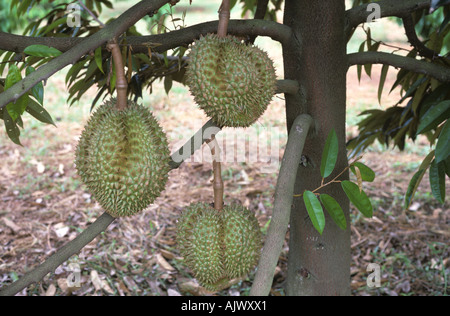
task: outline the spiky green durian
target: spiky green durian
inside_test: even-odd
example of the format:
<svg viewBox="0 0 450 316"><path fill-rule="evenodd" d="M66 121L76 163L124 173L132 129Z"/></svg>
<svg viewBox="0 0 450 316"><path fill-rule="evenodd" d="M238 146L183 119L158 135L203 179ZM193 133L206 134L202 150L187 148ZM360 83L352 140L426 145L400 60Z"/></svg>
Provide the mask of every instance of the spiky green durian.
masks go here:
<svg viewBox="0 0 450 316"><path fill-rule="evenodd" d="M273 63L266 53L257 47L244 44L235 37L229 36L221 38L214 34L209 34L196 41L192 47L189 56L190 61L186 74L186 81L195 100L199 107L220 126L235 127L247 127L253 124L266 110L275 92L276 84L276 76Z"/></svg>
<svg viewBox="0 0 450 316"><path fill-rule="evenodd" d="M225 206L222 211L218 211L205 202L191 205L184 210L177 223L177 241L180 253L185 259L186 265L190 268L197 279L208 290L215 291L220 289L222 285L227 284L229 280L245 276L254 268L259 258L261 247L261 234L258 222L252 212L240 205L233 205Z"/></svg>
<svg viewBox="0 0 450 316"><path fill-rule="evenodd" d="M159 124L150 111L141 105L128 100L128 107L120 111L116 109L116 99L111 99L100 106L91 117L85 127L76 149L75 162L78 173L90 192L105 210L114 217L130 216L143 210L155 200L165 188L169 171L169 151L166 136Z"/></svg>

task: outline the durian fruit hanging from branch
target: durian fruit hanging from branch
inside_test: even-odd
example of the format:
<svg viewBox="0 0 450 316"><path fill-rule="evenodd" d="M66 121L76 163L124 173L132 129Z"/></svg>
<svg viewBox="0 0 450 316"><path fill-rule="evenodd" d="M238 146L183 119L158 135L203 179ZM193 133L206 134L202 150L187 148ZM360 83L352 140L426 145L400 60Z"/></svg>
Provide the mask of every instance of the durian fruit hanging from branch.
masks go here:
<svg viewBox="0 0 450 316"><path fill-rule="evenodd" d="M177 241L181 255L185 258L185 262L199 282L208 290L214 292L227 288L236 280L244 278L254 267L258 262L262 245L262 238L258 222L253 213L241 205L236 204L224 206L223 199L224 188L221 176L220 149L214 134L208 143L213 159L213 180L214 202L213 206L207 203L194 203L187 207L180 216L177 225ZM238 94L224 86L232 83L243 84L241 76L236 72L241 65L236 66L236 62L243 57L240 42L234 38L226 36L226 31L229 18L229 0L224 0L219 11L219 24L218 35L209 35L195 44L189 69L191 89L197 93L196 102L205 101L207 111L220 126L248 126L261 115L264 110L254 108L236 112L236 108L232 109L233 97L239 98ZM232 62L226 57L234 53L236 58ZM275 86L274 70L273 72L273 85ZM228 43L234 43L233 49ZM195 82L198 78L202 82Z"/></svg>
<svg viewBox="0 0 450 316"><path fill-rule="evenodd" d="M177 241L180 253L185 259L185 263L189 267L200 284L210 291L215 292L228 287L236 280L244 278L257 264L262 246L262 238L258 221L251 211L239 204L223 205L223 183L220 172L220 155L218 143L213 135L209 144L213 158L213 170L214 176L212 181L214 192L214 203L212 207L209 203L193 203L184 210L177 222Z"/></svg>
<svg viewBox="0 0 450 316"><path fill-rule="evenodd" d="M265 111L271 101L276 89L276 75L272 60L268 57L267 53L252 45L247 45L237 38L226 34L229 17L229 8L224 1L220 11L219 29L217 34L209 34L196 41L192 46L189 55L190 62L186 72L186 81L195 100L199 107L221 127L248 127L258 120Z"/></svg>
<svg viewBox="0 0 450 316"><path fill-rule="evenodd" d="M112 98L99 107L89 120L82 134L76 149L75 163L79 175L89 190L107 213L115 217L130 216L142 211L156 199L164 189L168 178L170 155L166 135L151 112L145 107L131 101L127 100L127 82L125 77L121 54L117 42L109 45L114 60L117 79L116 83L117 99Z"/></svg>
<svg viewBox="0 0 450 316"><path fill-rule="evenodd" d="M177 223L177 241L180 253L184 257L185 263L191 270L196 278L207 290L215 292L228 287L233 280L245 277L255 266L258 262L262 246L261 235L258 222L253 213L241 205L235 204L225 206L222 211L218 211L207 203L193 203L184 210Z"/></svg>

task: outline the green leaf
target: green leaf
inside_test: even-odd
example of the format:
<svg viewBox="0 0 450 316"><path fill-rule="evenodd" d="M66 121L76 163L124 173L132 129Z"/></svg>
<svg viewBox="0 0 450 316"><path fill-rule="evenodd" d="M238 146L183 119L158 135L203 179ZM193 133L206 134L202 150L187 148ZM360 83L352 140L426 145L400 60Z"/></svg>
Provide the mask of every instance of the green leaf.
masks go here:
<svg viewBox="0 0 450 316"><path fill-rule="evenodd" d="M389 65L383 65L381 73L379 85L378 90L378 98L380 104L381 102L381 100L382 94L387 76L388 71L389 69Z"/></svg>
<svg viewBox="0 0 450 316"><path fill-rule="evenodd" d="M44 95L44 87L42 81L37 84L31 89L31 93L41 105L43 105ZM26 76L27 76L36 70L31 66L30 66L26 68Z"/></svg>
<svg viewBox="0 0 450 316"><path fill-rule="evenodd" d="M40 121L44 123L49 124L56 126L51 116L41 105L34 101L30 99L26 111L35 118Z"/></svg>
<svg viewBox="0 0 450 316"><path fill-rule="evenodd" d="M8 89L16 83L23 79L22 78L19 68L14 64L13 64L9 67L7 76L5 80L5 85L4 89L6 90Z"/></svg>
<svg viewBox="0 0 450 316"><path fill-rule="evenodd" d="M365 217L370 218L373 216L373 208L370 200L367 196L365 192L361 190L358 185L348 180L341 181L341 185L348 198Z"/></svg>
<svg viewBox="0 0 450 316"><path fill-rule="evenodd" d="M352 172L356 175L356 171L355 167L359 169L361 177L363 181L372 182L374 181L375 177L375 172L370 168L364 164L360 162L356 162L352 164L350 168Z"/></svg>
<svg viewBox="0 0 450 316"><path fill-rule="evenodd" d="M27 93L19 98L14 102L12 102L6 105L6 109L13 121L15 121L22 115L26 108L28 103L29 97ZM9 67L7 76L5 82L5 91L11 87L18 82L22 80L22 77L19 68L14 64Z"/></svg>
<svg viewBox="0 0 450 316"><path fill-rule="evenodd" d="M362 72L362 65L357 65L357 71L358 81L361 82ZM366 41L363 41L360 46L358 52L360 53L364 52L364 48L366 43Z"/></svg>
<svg viewBox="0 0 450 316"><path fill-rule="evenodd" d="M9 114L8 111L3 111L3 118L7 135L15 144L22 146L22 145L19 138L20 134L20 130L16 123L14 121Z"/></svg>
<svg viewBox="0 0 450 316"><path fill-rule="evenodd" d="M450 119L448 119L443 128L439 136L438 142L437 142L435 151L435 155L437 163L438 163L446 159L450 154Z"/></svg>
<svg viewBox="0 0 450 316"><path fill-rule="evenodd" d="M450 117L450 100L446 100L432 105L430 108L423 116L420 120L419 127L418 125L417 135L428 131L436 127L446 119Z"/></svg>
<svg viewBox="0 0 450 316"><path fill-rule="evenodd" d="M345 231L347 228L347 222L344 213L342 209L336 200L332 197L326 194L321 194L320 196L320 200L330 215L333 220L341 229Z"/></svg>
<svg viewBox="0 0 450 316"><path fill-rule="evenodd" d="M429 84L431 80L429 79L428 79L425 81L419 86L414 94L413 101L411 107L415 115L416 113L417 115L418 109L419 105L420 106L425 95L425 93L429 86Z"/></svg>
<svg viewBox="0 0 450 316"><path fill-rule="evenodd" d="M30 45L24 49L24 53L31 56L40 57L54 57L58 56L62 54L62 52L55 48L44 45L38 44L34 45Z"/></svg>
<svg viewBox="0 0 450 316"><path fill-rule="evenodd" d="M164 86L166 94L168 95L172 87L173 83L173 81L172 76L166 76L164 79Z"/></svg>
<svg viewBox="0 0 450 316"><path fill-rule="evenodd" d="M411 180L408 186L405 196L404 209L408 209L411 204L413 198L421 181L422 180L425 173L426 169L419 169L414 175Z"/></svg>
<svg viewBox="0 0 450 316"><path fill-rule="evenodd" d="M433 195L439 202L443 204L445 200L446 191L445 190L445 176L446 178L445 169L445 161L441 161L440 163L436 163L435 159L430 166L429 175L429 179L431 188Z"/></svg>
<svg viewBox="0 0 450 316"><path fill-rule="evenodd" d="M95 60L96 64L100 71L104 74L104 72L102 66L102 48L100 45L95 51Z"/></svg>
<svg viewBox="0 0 450 316"><path fill-rule="evenodd" d="M334 169L337 160L338 154L338 139L336 133L334 129L332 129L329 134L327 139L325 145L322 155L321 166L320 170L322 178L327 178L331 174Z"/></svg>
<svg viewBox="0 0 450 316"><path fill-rule="evenodd" d="M323 210L321 205L318 199L314 193L310 191L305 191L303 195L304 202L308 213L314 227L320 234L322 234L325 226L325 218Z"/></svg>

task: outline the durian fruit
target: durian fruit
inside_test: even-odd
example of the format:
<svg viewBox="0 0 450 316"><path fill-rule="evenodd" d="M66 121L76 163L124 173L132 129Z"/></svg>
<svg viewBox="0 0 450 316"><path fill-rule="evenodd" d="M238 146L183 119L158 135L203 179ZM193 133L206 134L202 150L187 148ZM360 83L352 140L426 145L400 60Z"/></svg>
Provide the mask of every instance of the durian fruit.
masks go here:
<svg viewBox="0 0 450 316"><path fill-rule="evenodd" d="M275 92L276 84L276 76L273 63L266 53L257 47L245 44L233 36L219 37L213 33L201 38L194 43L189 54L190 61L186 74L186 81L195 100L199 107L221 127L247 127L253 124L266 110Z"/></svg>
<svg viewBox="0 0 450 316"><path fill-rule="evenodd" d="M115 217L129 216L140 212L153 202L165 188L169 171L169 151L166 136L159 124L150 111L141 105L128 100L128 107L120 111L116 109L116 99L111 99L100 106L91 117L85 127L76 149L75 162L78 173L90 192L104 209L111 215Z"/></svg>
<svg viewBox="0 0 450 316"><path fill-rule="evenodd" d="M220 211L215 210L212 206L206 203L196 203L187 207L180 216L177 223L177 241L180 253L185 259L185 263L192 271L197 280L207 289L211 291L217 291L230 280L242 277L249 273L258 262L262 245L260 227L254 214L244 207L236 204L226 206Z"/></svg>

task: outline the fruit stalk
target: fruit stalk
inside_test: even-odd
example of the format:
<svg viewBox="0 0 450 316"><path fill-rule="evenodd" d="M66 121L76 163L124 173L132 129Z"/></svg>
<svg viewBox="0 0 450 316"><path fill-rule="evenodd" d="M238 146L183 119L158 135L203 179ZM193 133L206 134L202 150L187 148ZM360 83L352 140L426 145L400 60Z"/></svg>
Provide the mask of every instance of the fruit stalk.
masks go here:
<svg viewBox="0 0 450 316"><path fill-rule="evenodd" d="M217 35L220 37L226 37L227 35L228 26L230 18L230 1L228 0L223 0L221 5L219 9L219 22Z"/></svg>
<svg viewBox="0 0 450 316"><path fill-rule="evenodd" d="M223 208L223 202L224 186L223 181L221 175L220 150L218 143L214 135L212 135L211 139L207 142L209 147L210 147L213 160L213 172L214 176L213 180L214 198L214 207L217 211L221 211Z"/></svg>
<svg viewBox="0 0 450 316"><path fill-rule="evenodd" d="M117 102L116 106L118 110L124 110L127 106L128 102L127 101L127 90L128 86L127 81L125 75L124 66L120 49L116 39L114 39L108 43L107 48L111 52L116 72L116 84L117 98Z"/></svg>

